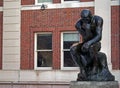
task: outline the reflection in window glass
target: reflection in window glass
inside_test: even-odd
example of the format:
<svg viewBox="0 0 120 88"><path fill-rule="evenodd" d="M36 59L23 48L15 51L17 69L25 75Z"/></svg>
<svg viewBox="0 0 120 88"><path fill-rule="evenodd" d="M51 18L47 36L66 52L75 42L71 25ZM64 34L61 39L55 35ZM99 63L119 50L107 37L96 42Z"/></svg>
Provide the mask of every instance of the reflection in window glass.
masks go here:
<svg viewBox="0 0 120 88"><path fill-rule="evenodd" d="M37 37L37 47L38 51L40 49L52 49L52 35L50 34L38 34Z"/></svg>
<svg viewBox="0 0 120 88"><path fill-rule="evenodd" d="M72 44L79 41L79 34L77 33L64 33L63 38L63 48L65 49L69 49Z"/></svg>
<svg viewBox="0 0 120 88"><path fill-rule="evenodd" d="M37 67L52 67L52 34L48 33L50 34L45 33L47 34L37 34Z"/></svg>
<svg viewBox="0 0 120 88"><path fill-rule="evenodd" d="M76 66L71 57L70 52L71 51L64 51L64 67L75 67Z"/></svg>
<svg viewBox="0 0 120 88"><path fill-rule="evenodd" d="M71 47L73 43L75 43L79 42L79 34L77 33L63 33L63 57L64 61L63 59L64 63L64 65L63 63L64 67L75 67L76 66L73 60L72 59L71 55L70 54L70 45Z"/></svg>
<svg viewBox="0 0 120 88"><path fill-rule="evenodd" d="M42 51L44 52L41 51L37 53L37 67L52 67L52 52L50 51Z"/></svg>

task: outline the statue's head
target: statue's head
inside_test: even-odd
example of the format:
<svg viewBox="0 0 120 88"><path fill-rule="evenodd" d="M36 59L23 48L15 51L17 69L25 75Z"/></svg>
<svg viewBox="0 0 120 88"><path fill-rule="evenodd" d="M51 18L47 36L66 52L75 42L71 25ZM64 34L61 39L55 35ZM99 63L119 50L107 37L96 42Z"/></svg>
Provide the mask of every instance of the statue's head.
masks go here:
<svg viewBox="0 0 120 88"><path fill-rule="evenodd" d="M92 14L90 10L86 9L84 10L82 10L81 13L81 18L83 22L90 22L92 18Z"/></svg>

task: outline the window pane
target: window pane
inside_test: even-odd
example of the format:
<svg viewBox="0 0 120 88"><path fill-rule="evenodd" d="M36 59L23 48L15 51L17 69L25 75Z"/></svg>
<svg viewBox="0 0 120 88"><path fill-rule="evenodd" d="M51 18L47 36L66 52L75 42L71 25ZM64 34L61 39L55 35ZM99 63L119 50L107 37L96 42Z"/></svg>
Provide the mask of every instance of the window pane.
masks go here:
<svg viewBox="0 0 120 88"><path fill-rule="evenodd" d="M37 67L52 67L52 51L39 51L41 52L37 52Z"/></svg>
<svg viewBox="0 0 120 88"><path fill-rule="evenodd" d="M75 67L76 66L73 60L72 59L72 58L69 51L64 51L64 67Z"/></svg>
<svg viewBox="0 0 120 88"><path fill-rule="evenodd" d="M52 2L52 0L38 0L38 3L50 2Z"/></svg>
<svg viewBox="0 0 120 88"><path fill-rule="evenodd" d="M52 49L52 34L38 34L37 37L37 50L44 49Z"/></svg>
<svg viewBox="0 0 120 88"><path fill-rule="evenodd" d="M79 34L77 33L64 33L63 38L63 48L65 49L69 49L72 44L79 41Z"/></svg>
<svg viewBox="0 0 120 88"><path fill-rule="evenodd" d="M66 41L78 41L79 39L79 34L77 33L64 33L63 36L63 40Z"/></svg>
<svg viewBox="0 0 120 88"><path fill-rule="evenodd" d="M78 41L64 41L64 47L63 45L64 49L70 49L70 48L73 44L74 43Z"/></svg>

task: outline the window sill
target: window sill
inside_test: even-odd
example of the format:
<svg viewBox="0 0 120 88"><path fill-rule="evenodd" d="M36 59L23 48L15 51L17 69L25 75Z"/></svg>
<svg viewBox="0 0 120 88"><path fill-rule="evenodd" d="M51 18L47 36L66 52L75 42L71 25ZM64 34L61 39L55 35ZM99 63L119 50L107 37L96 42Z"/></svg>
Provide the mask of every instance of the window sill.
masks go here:
<svg viewBox="0 0 120 88"><path fill-rule="evenodd" d="M62 67L61 70L79 70L79 67Z"/></svg>
<svg viewBox="0 0 120 88"><path fill-rule="evenodd" d="M37 67L33 70L52 70L52 67Z"/></svg>

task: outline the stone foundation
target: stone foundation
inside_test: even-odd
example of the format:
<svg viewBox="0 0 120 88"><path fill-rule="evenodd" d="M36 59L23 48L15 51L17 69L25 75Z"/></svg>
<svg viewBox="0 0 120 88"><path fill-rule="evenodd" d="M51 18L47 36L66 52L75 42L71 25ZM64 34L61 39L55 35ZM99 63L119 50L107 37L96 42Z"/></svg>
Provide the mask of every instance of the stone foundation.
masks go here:
<svg viewBox="0 0 120 88"><path fill-rule="evenodd" d="M119 88L119 83L116 81L101 81L103 82L90 81L86 82L88 81L72 81L70 84L70 88Z"/></svg>
<svg viewBox="0 0 120 88"><path fill-rule="evenodd" d="M69 83L65 83L64 81L64 83L60 82L0 82L0 88L69 88Z"/></svg>

